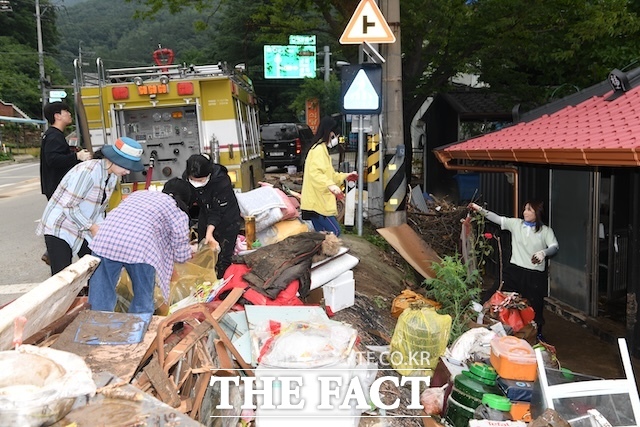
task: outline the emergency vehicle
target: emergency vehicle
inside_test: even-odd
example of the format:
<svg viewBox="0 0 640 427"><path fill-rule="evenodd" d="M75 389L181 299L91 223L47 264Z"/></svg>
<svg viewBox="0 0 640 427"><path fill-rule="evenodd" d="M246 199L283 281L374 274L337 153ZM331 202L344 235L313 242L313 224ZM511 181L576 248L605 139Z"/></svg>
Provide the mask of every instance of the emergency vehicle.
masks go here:
<svg viewBox="0 0 640 427"><path fill-rule="evenodd" d="M122 196L157 181L162 182L174 177L181 177L186 165L186 160L193 154L208 153L215 162L226 166L236 191L247 191L257 186L264 176L259 135L259 124L257 100L251 80L244 74L223 64L198 66L173 65L173 51L161 48L153 52L156 65L131 68L105 69L101 58L96 59L96 74L85 73L79 60L74 61L78 123L84 139L90 139L93 150L112 143L119 137L126 136L138 141L143 148L144 171L123 177Z"/></svg>

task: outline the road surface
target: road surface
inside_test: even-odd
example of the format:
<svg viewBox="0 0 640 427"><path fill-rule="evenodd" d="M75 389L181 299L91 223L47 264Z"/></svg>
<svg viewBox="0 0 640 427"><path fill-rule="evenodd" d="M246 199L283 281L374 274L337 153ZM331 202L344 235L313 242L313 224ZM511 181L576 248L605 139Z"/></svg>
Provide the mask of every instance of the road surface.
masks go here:
<svg viewBox="0 0 640 427"><path fill-rule="evenodd" d="M39 162L35 162L4 165L0 166L0 285L31 283L38 283L50 277L49 267L40 259L45 249L44 238L35 235L35 229L46 204L46 198L40 193L39 168Z"/></svg>

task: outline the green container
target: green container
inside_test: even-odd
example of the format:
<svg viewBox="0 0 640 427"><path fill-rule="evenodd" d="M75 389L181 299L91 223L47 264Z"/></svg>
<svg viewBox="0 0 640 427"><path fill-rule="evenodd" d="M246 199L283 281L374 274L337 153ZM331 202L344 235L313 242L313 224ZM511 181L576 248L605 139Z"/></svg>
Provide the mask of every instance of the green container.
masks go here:
<svg viewBox="0 0 640 427"><path fill-rule="evenodd" d="M497 375L497 371L491 366L485 363L478 362L474 362L469 365L469 370L464 372L468 372L472 378L476 379L485 384L492 386L496 384Z"/></svg>
<svg viewBox="0 0 640 427"><path fill-rule="evenodd" d="M497 387L485 384L480 381L467 371L464 371L454 378L454 387L460 391L481 401L484 394L501 394Z"/></svg>
<svg viewBox="0 0 640 427"><path fill-rule="evenodd" d="M458 402L450 395L447 401L447 409L445 417L448 422L455 427L468 427L469 420L473 419L474 413L474 409L468 407Z"/></svg>

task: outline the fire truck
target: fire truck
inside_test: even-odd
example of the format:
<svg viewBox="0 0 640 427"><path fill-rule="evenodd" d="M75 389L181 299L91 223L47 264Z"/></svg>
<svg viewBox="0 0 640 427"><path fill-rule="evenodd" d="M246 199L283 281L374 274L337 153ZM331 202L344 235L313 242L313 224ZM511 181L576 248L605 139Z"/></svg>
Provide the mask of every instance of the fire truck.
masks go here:
<svg viewBox="0 0 640 427"><path fill-rule="evenodd" d="M85 72L78 60L74 61L78 123L83 140L90 140L92 149L96 150L106 144L111 144L119 137L126 136L138 141L143 148L144 171L131 174L124 178L120 188L121 196L154 183L181 176L186 166L186 160L193 154L208 153L215 162L226 166L236 191L241 192L255 188L264 175L259 136L259 123L257 101L251 80L244 74L223 64L197 66L173 65L173 51L160 48L154 52L155 65L132 68L105 69L101 59L96 59L96 73Z"/></svg>

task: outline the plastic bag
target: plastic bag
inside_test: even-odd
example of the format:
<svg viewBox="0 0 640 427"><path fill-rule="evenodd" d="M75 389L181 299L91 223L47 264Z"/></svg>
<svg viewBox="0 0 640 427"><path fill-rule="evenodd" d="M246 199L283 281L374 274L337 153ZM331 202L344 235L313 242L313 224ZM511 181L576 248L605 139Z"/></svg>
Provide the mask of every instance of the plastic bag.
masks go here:
<svg viewBox="0 0 640 427"><path fill-rule="evenodd" d="M323 366L338 362L348 356L354 345L358 332L349 325L329 320L316 322L300 321L285 323L270 320L258 326L254 332L254 348L260 364L268 366L296 368L309 368Z"/></svg>
<svg viewBox="0 0 640 427"><path fill-rule="evenodd" d="M535 316L535 312L525 299L521 298L518 293L496 291L485 305L489 316L497 319L502 323L511 327L514 332L518 332L527 325L532 322Z"/></svg>
<svg viewBox="0 0 640 427"><path fill-rule="evenodd" d="M440 356L444 353L448 341L452 323L451 316L438 314L433 307L426 306L415 302L399 316L390 344L390 362L392 367L403 376L413 375L420 376L431 375L431 369L435 369Z"/></svg>
<svg viewBox="0 0 640 427"><path fill-rule="evenodd" d="M190 296L195 291L198 286L208 282L212 284L217 281L215 270L215 266L217 262L218 253L209 246L201 244L198 250L191 259L183 263L175 263L174 268L169 287L170 288L168 305L165 301L159 286L156 286L154 290L154 305L156 309L156 314L162 315L166 315L171 305L181 300ZM115 311L122 312L127 312L133 296L132 284L127 272L123 269L120 279L116 287L117 301Z"/></svg>
<svg viewBox="0 0 640 427"><path fill-rule="evenodd" d="M441 308L441 304L433 300L427 298L409 289L404 289L392 302L391 311L392 317L398 318L403 311L412 303L418 302L422 302L437 309Z"/></svg>

